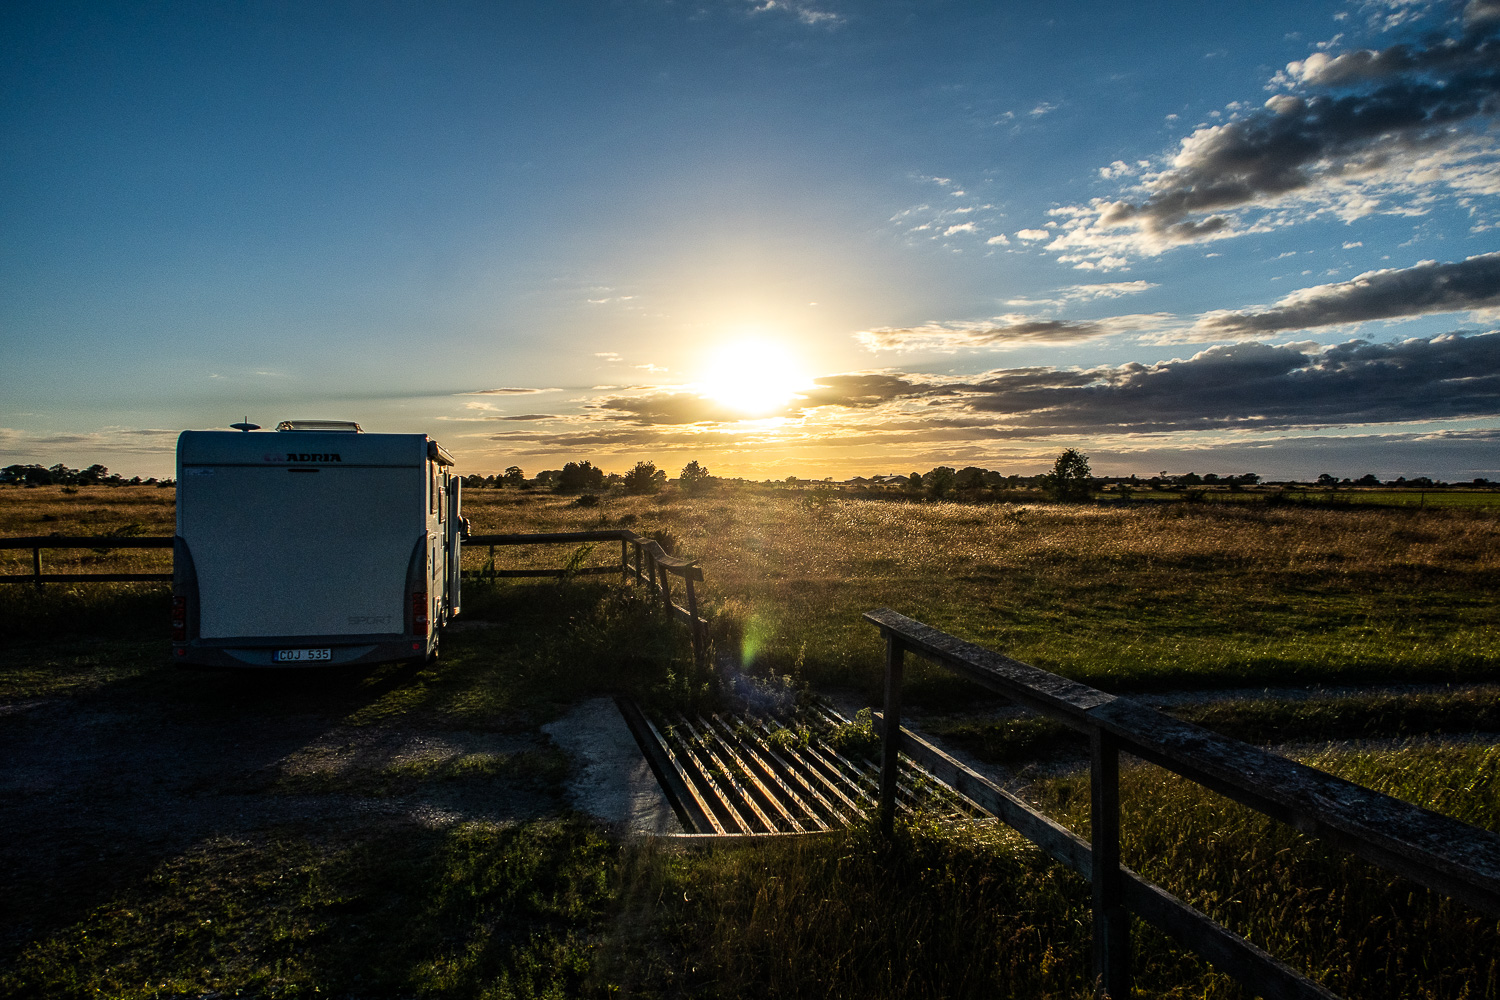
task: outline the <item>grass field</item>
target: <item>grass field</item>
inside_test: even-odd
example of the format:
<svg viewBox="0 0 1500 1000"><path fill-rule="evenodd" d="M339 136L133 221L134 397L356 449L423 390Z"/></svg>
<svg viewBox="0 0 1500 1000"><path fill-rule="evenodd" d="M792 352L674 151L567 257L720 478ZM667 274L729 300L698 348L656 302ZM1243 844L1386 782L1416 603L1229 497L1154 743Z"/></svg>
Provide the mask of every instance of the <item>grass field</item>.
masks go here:
<svg viewBox="0 0 1500 1000"><path fill-rule="evenodd" d="M839 499L837 494L756 494L698 498L622 498L584 509L565 499L471 490L466 506L476 531L557 530L609 525L669 533L680 551L700 559L719 613L741 622L751 658L784 672L799 663L810 679L874 691L879 660L876 631L859 617L873 607L888 606L962 637L1111 690L1360 682L1444 681L1490 677L1500 659L1500 634L1489 594L1500 581L1500 510L1332 510L1183 504L1092 507L937 504ZM562 553L501 551L519 565L562 564ZM606 561L614 551L602 545L595 557Z"/></svg>
<svg viewBox="0 0 1500 1000"><path fill-rule="evenodd" d="M495 624L447 634L441 666L263 678L180 671L163 664L166 605L163 587L9 587L0 591L0 760L0 996L921 997L1088 996L1088 887L1003 830L912 822L890 843L864 828L824 839L693 854L625 839L568 810L562 789L573 765L538 729L579 698L624 687L651 696L678 693L689 668L683 630L665 621L640 592L581 581L469 587L465 617ZM703 564L717 639L755 669L870 694L878 687L880 649L861 612L882 604L1013 655L1114 690L1151 692L1346 684L1293 699L1271 692L1171 701L1169 711L1243 739L1284 746L1316 765L1495 831L1500 829L1500 658L1493 601L1500 561L1500 513L1483 509L1325 509L1290 504L968 505L849 499L821 491L609 498L590 508L560 496L470 490L465 502L476 533L624 526L665 536ZM1500 997L1500 926L1149 767L1125 771L1126 861L1339 992L1360 997ZM1081 833L1088 799L1068 737L1040 722L994 715L963 685L919 668L907 691L936 729L977 756L1008 765L1041 760L1026 794ZM172 532L170 489L0 490L0 534ZM1133 965L1145 996L1239 997L1235 985L1141 927ZM563 565L574 547L499 550L500 565ZM149 555L84 552L56 555L58 568ZM1436 686L1417 692L1360 687L1419 681ZM584 558L606 564L619 549L601 544ZM471 548L465 564L479 569L490 553Z"/></svg>

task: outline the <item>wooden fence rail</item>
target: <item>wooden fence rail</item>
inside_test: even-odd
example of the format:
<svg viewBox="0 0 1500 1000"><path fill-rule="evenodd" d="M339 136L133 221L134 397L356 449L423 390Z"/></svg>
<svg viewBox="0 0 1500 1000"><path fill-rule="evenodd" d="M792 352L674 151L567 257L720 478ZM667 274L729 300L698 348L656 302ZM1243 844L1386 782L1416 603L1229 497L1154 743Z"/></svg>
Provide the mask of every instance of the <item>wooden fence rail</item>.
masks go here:
<svg viewBox="0 0 1500 1000"><path fill-rule="evenodd" d="M470 578L562 577L620 573L622 581L635 579L659 593L668 613L689 626L696 661L701 665L706 654L707 621L698 615L696 584L703 583L703 571L693 560L677 557L666 552L657 541L623 528L593 531L525 534L486 534L465 536L465 545L488 545L490 558L486 570L464 572ZM32 549L32 573L0 575L0 583L31 583L40 590L46 583L172 582L172 573L42 573L43 549L173 549L174 539L170 536L123 537L50 535L0 538L0 549ZM496 546L594 543L614 540L620 543L620 566L568 566L558 569L495 569ZM671 594L670 576L679 577L684 583L686 606L678 605Z"/></svg>
<svg viewBox="0 0 1500 1000"><path fill-rule="evenodd" d="M51 535L0 538L0 549L32 549L32 573L0 575L0 583L31 583L39 590L47 583L80 582L171 582L172 573L83 573L49 574L42 572L42 549L88 549L107 550L131 548L136 549L172 549L174 540L169 536L125 537L103 536L71 536Z"/></svg>
<svg viewBox="0 0 1500 1000"><path fill-rule="evenodd" d="M1060 862L1090 879L1093 891L1093 961L1097 995L1119 999L1130 995L1128 910L1156 926L1266 998L1332 998L1334 994L1120 864L1118 760L1122 751L1163 767L1337 847L1494 916L1500 916L1500 836L1370 790L1290 760L966 642L885 608L863 616L881 629L886 645L885 710L877 720L884 744L880 807L882 823L888 831L893 821L899 751L998 816ZM1091 838L1087 842L934 747L900 728L900 690L905 653L916 653L1032 710L1055 719L1089 736L1091 751Z"/></svg>
<svg viewBox="0 0 1500 1000"><path fill-rule="evenodd" d="M603 529L590 531L519 534L481 534L465 536L465 546L490 546L489 559L486 569L468 575L478 579L549 576L564 577L575 575L620 573L621 580L645 584L659 595L667 612L689 627L695 662L701 666L706 658L708 622L699 615L695 584L704 582L703 570L693 560L674 556L664 550L658 542L626 529ZM618 571L613 565L580 567L571 565L557 570L495 569L495 549L499 546L596 543L609 541L620 542L620 557ZM670 576L676 576L683 581L686 606L677 604L671 593Z"/></svg>

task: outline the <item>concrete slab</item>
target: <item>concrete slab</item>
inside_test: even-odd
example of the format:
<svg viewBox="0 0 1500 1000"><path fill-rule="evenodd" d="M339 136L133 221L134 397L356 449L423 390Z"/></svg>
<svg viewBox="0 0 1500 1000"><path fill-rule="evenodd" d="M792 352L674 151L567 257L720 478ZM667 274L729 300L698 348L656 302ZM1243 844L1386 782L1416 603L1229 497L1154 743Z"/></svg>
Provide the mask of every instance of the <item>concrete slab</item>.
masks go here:
<svg viewBox="0 0 1500 1000"><path fill-rule="evenodd" d="M612 699L605 697L580 703L559 719L542 727L557 745L573 757L577 764L576 774L568 789L574 808L633 833L680 833L684 831Z"/></svg>

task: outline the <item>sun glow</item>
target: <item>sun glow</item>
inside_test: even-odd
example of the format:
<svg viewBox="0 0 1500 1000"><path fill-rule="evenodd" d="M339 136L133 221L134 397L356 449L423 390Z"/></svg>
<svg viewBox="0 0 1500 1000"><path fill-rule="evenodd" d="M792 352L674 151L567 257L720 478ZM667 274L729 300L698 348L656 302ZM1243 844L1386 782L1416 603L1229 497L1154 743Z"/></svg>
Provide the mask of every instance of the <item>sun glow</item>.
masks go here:
<svg viewBox="0 0 1500 1000"><path fill-rule="evenodd" d="M704 395L729 409L748 417L772 415L783 409L809 382L809 378L786 349L774 341L753 339L736 342L720 349L711 359L699 388Z"/></svg>

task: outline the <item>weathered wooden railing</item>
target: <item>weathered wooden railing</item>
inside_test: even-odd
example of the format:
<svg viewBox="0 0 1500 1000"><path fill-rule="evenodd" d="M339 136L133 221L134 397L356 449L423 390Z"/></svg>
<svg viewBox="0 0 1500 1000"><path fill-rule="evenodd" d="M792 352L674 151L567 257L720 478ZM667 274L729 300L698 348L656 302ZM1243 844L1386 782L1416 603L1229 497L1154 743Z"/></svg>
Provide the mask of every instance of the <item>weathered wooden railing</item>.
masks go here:
<svg viewBox="0 0 1500 1000"><path fill-rule="evenodd" d="M47 583L98 582L171 582L172 573L77 573L55 574L43 573L42 550L47 549L81 549L108 550L129 548L140 549L172 549L173 537L153 536L149 537L73 536L50 535L46 536L12 537L0 538L0 549L32 549L32 573L0 575L0 583L32 583L39 589Z"/></svg>
<svg viewBox="0 0 1500 1000"><path fill-rule="evenodd" d="M689 627L695 659L701 666L706 655L708 621L699 616L695 583L703 583L703 571L693 560L674 556L664 550L656 540L641 536L627 529L602 529L591 531L518 534L484 534L467 536L463 542L467 547L489 545L489 561L485 569L464 574L479 579L518 577L562 577L580 575L620 573L622 581L632 580L644 584L659 594L666 610ZM495 569L495 550L497 546L598 543L617 540L620 544L619 566L569 566L559 569ZM671 593L670 575L683 579L686 606L677 605Z"/></svg>
<svg viewBox="0 0 1500 1000"><path fill-rule="evenodd" d="M620 573L622 581L634 579L658 592L668 612L689 626L696 661L702 664L706 649L707 621L698 615L696 583L703 583L703 571L694 561L668 554L657 541L624 528L592 531L527 534L486 534L465 536L465 545L489 545L491 558L485 570L464 572L464 577L486 579L526 577L560 577ZM0 574L0 583L30 583L40 589L47 583L172 582L172 573L43 573L43 549L173 549L174 540L171 536L48 536L0 537L0 550L32 549L32 573ZM620 544L620 566L569 566L558 569L495 569L494 559L496 546L586 543L617 540ZM670 576L680 577L684 583L686 606L678 605L671 594Z"/></svg>
<svg viewBox="0 0 1500 1000"><path fill-rule="evenodd" d="M1119 756L1122 751L1177 773L1209 789L1492 916L1500 916L1500 837L1287 759L963 641L888 609L877 609L864 616L881 630L886 643L885 712L876 719L883 741L880 819L888 831L893 821L899 753L903 753L1028 837L1048 854L1092 881L1095 995L1124 999L1130 990L1128 910L1161 929L1257 993L1268 998L1332 998L1334 994L1120 864ZM901 685L906 652L913 652L1013 701L1088 735L1091 749L1091 836L1088 842L901 727Z"/></svg>

